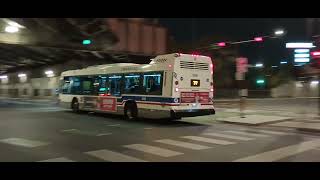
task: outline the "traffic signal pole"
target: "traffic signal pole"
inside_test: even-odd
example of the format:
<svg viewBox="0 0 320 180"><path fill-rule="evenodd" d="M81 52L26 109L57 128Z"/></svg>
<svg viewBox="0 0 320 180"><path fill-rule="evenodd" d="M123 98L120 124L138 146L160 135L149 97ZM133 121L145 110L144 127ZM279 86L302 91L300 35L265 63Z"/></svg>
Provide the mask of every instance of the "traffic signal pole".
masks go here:
<svg viewBox="0 0 320 180"><path fill-rule="evenodd" d="M248 70L248 62L247 58L245 58L241 57L236 59L237 70L235 76L236 79L239 83L238 82L240 101L239 99L240 116L241 118L245 118L245 112L246 102L246 98L248 94L247 86L245 82L245 74Z"/></svg>
<svg viewBox="0 0 320 180"><path fill-rule="evenodd" d="M240 117L243 118L245 118L245 112L246 102L246 98L248 93L247 89L243 89L240 84L239 93L240 98L239 101ZM240 82L238 83L242 83L245 79L245 74L241 72L236 72L236 79Z"/></svg>

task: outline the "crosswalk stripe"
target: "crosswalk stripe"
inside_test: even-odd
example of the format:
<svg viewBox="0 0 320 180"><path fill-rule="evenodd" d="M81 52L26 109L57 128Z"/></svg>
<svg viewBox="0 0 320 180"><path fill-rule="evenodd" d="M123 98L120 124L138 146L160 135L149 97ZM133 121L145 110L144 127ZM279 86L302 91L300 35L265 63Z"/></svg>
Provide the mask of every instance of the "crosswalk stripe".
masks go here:
<svg viewBox="0 0 320 180"><path fill-rule="evenodd" d="M77 129L64 129L66 130L62 130L62 132L77 131Z"/></svg>
<svg viewBox="0 0 320 180"><path fill-rule="evenodd" d="M300 143L295 145L291 145L286 147L283 147L278 149L265 152L251 156L235 160L235 162L270 162L282 159L300 153L313 149L315 149L318 147L320 147L320 140L311 140L313 141L308 141Z"/></svg>
<svg viewBox="0 0 320 180"><path fill-rule="evenodd" d="M95 136L100 136L111 135L113 133L100 133L102 134L98 134Z"/></svg>
<svg viewBox="0 0 320 180"><path fill-rule="evenodd" d="M183 154L183 153L170 150L153 146L142 144L132 144L131 145L127 145L123 146L125 147L136 150L152 154L157 155L163 157L168 157L175 156Z"/></svg>
<svg viewBox="0 0 320 180"><path fill-rule="evenodd" d="M120 126L120 124L110 124L112 125L107 125L110 126Z"/></svg>
<svg viewBox="0 0 320 180"><path fill-rule="evenodd" d="M285 135L290 133L288 133L275 131L265 130L258 130L258 132L260 132L268 134L281 135Z"/></svg>
<svg viewBox="0 0 320 180"><path fill-rule="evenodd" d="M190 149L196 150L200 150L212 148L207 146L191 143L190 143L179 141L168 139L160 139L162 140L157 140L154 142L158 142L171 145L176 146L177 146Z"/></svg>
<svg viewBox="0 0 320 180"><path fill-rule="evenodd" d="M243 137L239 136L230 135L217 133L205 133L202 135L206 135L219 137L232 139L237 140L241 140L245 141L254 140L254 138Z"/></svg>
<svg viewBox="0 0 320 180"><path fill-rule="evenodd" d="M224 132L236 134L249 136L260 137L269 137L269 135L254 133L249 132L237 131L224 131Z"/></svg>
<svg viewBox="0 0 320 180"><path fill-rule="evenodd" d="M61 158L56 158L50 159L39 161L37 162L76 162L74 161L64 157L59 157Z"/></svg>
<svg viewBox="0 0 320 180"><path fill-rule="evenodd" d="M226 145L235 144L235 142L233 142L222 140L215 139L202 137L198 136L185 136L181 137L184 138L192 140L204 142L209 143L222 145Z"/></svg>
<svg viewBox="0 0 320 180"><path fill-rule="evenodd" d="M25 147L32 148L40 146L44 146L49 144L51 143L39 141L34 140L30 140L21 138L6 138L8 139L4 139L0 140L0 142L12 145L21 146Z"/></svg>
<svg viewBox="0 0 320 180"><path fill-rule="evenodd" d="M126 155L119 153L104 149L103 150L99 150L86 152L86 154L88 154L97 158L102 159L106 161L117 162L147 162L144 160L140 159Z"/></svg>

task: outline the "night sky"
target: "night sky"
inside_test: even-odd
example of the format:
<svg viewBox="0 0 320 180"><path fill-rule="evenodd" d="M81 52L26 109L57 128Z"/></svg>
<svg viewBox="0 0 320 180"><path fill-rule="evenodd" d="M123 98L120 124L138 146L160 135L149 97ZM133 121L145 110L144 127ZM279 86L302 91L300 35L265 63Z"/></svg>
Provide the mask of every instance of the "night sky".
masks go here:
<svg viewBox="0 0 320 180"><path fill-rule="evenodd" d="M159 19L160 24L168 28L170 36L173 36L176 41L180 43L192 43L202 38L209 37L212 35L217 36L221 35L227 37L231 37L225 41L242 40L248 40L258 36L269 35L273 33L274 29L279 28L284 28L287 32L286 36L280 39L268 39L261 43L254 43L242 44L240 47L240 51L241 55L248 57L250 63L261 61L271 65L276 65L282 60L288 59L292 58L285 47L285 42L306 41L306 29L305 20L302 18L168 18L164 19Z"/></svg>

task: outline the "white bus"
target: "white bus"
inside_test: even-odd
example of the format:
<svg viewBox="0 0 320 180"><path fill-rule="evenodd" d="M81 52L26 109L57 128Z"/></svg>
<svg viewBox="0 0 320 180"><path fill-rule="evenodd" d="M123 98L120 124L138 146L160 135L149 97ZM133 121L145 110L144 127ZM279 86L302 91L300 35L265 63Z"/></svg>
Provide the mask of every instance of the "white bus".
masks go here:
<svg viewBox="0 0 320 180"><path fill-rule="evenodd" d="M160 55L155 58L148 64L121 63L92 66L83 69L66 71L61 74L61 85L59 97L59 101L62 106L66 108L71 108L75 113L82 110L89 111L122 114L129 119L135 119L139 117L152 118L167 118L178 119L185 117L215 114L213 103L213 65L210 57L205 56L174 53L172 54Z"/></svg>

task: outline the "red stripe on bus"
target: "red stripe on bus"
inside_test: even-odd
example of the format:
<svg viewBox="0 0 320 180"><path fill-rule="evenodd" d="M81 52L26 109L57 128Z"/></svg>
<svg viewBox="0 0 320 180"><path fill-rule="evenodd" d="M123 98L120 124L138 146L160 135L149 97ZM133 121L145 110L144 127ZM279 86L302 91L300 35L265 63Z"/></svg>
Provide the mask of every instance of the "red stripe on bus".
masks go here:
<svg viewBox="0 0 320 180"><path fill-rule="evenodd" d="M178 106L183 105L181 106L186 106L186 104L169 104L165 103L167 104L162 103L150 102L137 102L135 103L144 104L151 104L155 105L168 106ZM117 103L117 105L123 105L124 101L123 103ZM212 104L200 104L203 105L214 105ZM190 104L192 104L191 102Z"/></svg>
<svg viewBox="0 0 320 180"><path fill-rule="evenodd" d="M150 104L155 105L168 106L178 106L181 104L173 104L163 103L159 103L145 102L138 102L136 103L143 104Z"/></svg>

